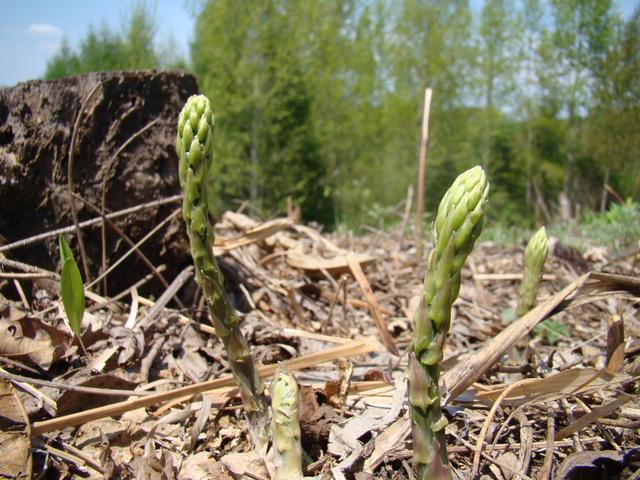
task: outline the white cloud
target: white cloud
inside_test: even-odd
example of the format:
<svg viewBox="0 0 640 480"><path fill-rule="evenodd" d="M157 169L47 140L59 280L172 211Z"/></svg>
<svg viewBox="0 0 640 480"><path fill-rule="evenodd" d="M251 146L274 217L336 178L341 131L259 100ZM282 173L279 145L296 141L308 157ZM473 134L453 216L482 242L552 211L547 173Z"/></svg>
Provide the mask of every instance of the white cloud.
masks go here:
<svg viewBox="0 0 640 480"><path fill-rule="evenodd" d="M33 23L28 26L28 32L32 34L43 35L50 35L61 36L63 33L62 29L52 24L48 23Z"/></svg>
<svg viewBox="0 0 640 480"><path fill-rule="evenodd" d="M41 42L37 45L41 50L50 55L56 53L59 49L61 44L61 40L55 40L51 41L47 41Z"/></svg>

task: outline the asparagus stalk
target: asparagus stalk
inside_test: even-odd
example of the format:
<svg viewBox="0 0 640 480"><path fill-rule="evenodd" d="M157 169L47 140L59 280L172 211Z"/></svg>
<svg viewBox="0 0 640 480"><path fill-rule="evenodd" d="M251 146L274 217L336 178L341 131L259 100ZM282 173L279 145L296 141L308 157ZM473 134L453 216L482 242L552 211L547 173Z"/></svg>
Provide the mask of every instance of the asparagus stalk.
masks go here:
<svg viewBox="0 0 640 480"><path fill-rule="evenodd" d="M179 160L179 182L184 191L183 216L189 236L191 252L195 267L195 279L203 290L212 322L226 349L231 369L239 388L240 393L247 415L254 444L258 449L266 447L268 440L268 408L263 385L251 356L248 344L239 327L238 317L226 298L223 286L223 278L213 254L214 230L210 218L207 191L209 170L213 157L212 139L214 128L214 119L209 101L204 95L194 95L188 99L179 117L176 147Z"/></svg>
<svg viewBox="0 0 640 480"><path fill-rule="evenodd" d="M271 385L272 429L273 443L276 455L276 480L295 480L303 478L302 465L301 433L299 419L299 405L298 386L294 377L280 366Z"/></svg>
<svg viewBox="0 0 640 480"><path fill-rule="evenodd" d="M460 285L460 272L482 229L484 210L489 188L485 173L479 165L459 175L441 200L433 227L434 247L428 255L423 294L420 305L414 317L414 330L409 359L409 398L414 450L414 459L420 480L451 479L451 473L446 449L445 434L446 418L442 415L438 385L439 373L438 365L442 358L446 334L450 324L452 304L458 296Z"/></svg>
<svg viewBox="0 0 640 480"><path fill-rule="evenodd" d="M519 292L519 301L517 309L517 314L520 318L535 306L539 286L539 282L543 272L543 268L548 254L549 247L545 227L541 227L531 238L525 251L525 261L523 277Z"/></svg>

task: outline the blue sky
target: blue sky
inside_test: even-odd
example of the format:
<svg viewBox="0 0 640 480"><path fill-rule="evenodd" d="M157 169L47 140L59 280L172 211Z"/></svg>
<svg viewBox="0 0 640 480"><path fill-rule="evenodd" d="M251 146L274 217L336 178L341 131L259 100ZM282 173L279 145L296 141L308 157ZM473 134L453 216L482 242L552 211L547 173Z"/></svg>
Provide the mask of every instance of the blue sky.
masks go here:
<svg viewBox="0 0 640 480"><path fill-rule="evenodd" d="M112 29L120 29L124 23L127 12L131 10L132 0L0 0L0 82L0 86L6 86L42 76L48 59L56 52L64 35L73 49L77 46L81 38L85 35L90 24L98 27L104 22ZM194 0L158 0L146 3L155 9L158 26L157 41L164 42L172 35L182 55L186 56L193 33L193 20L190 13L198 2ZM616 0L615 3L625 19L631 15L637 0ZM472 0L473 8L479 8L483 0Z"/></svg>
<svg viewBox="0 0 640 480"><path fill-rule="evenodd" d="M57 51L64 35L74 49L86 33L90 24L99 27L104 22L113 30L121 29L133 4L132 0L0 0L0 81L0 86L6 86L42 76L48 59ZM155 12L159 30L155 39L162 43L172 35L182 54L186 57L193 32L193 21L189 12L193 9L194 2L181 0L158 0L146 2Z"/></svg>

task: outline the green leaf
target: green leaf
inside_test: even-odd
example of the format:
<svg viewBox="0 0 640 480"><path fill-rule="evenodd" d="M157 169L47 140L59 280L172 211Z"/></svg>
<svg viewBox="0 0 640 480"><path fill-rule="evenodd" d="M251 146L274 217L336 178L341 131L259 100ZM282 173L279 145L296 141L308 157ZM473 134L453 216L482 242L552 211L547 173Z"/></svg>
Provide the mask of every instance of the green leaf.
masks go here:
<svg viewBox="0 0 640 480"><path fill-rule="evenodd" d="M69 246L62 236L59 237L61 264L62 262L61 277L61 292L64 308L71 328L74 333L79 336L81 332L81 324L84 312L85 302L82 278L79 270Z"/></svg>
<svg viewBox="0 0 640 480"><path fill-rule="evenodd" d="M63 264L68 260L74 260L73 253L70 247L61 234L59 237L61 264Z"/></svg>
<svg viewBox="0 0 640 480"><path fill-rule="evenodd" d="M546 337L547 342L552 345L556 343L560 338L565 337L569 337L570 333L566 326L562 324L549 319L547 319L534 327L533 332L534 334L542 337Z"/></svg>

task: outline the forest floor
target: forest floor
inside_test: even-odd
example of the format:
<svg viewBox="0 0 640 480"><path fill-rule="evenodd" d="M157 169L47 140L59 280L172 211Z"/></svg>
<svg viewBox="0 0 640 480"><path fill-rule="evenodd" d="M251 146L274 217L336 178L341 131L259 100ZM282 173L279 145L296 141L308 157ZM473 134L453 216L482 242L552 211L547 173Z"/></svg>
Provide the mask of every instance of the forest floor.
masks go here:
<svg viewBox="0 0 640 480"><path fill-rule="evenodd" d="M191 308L175 309L171 298L183 288L193 288L192 267L176 277L165 294L154 300L141 297L133 287L120 299L88 292L82 339L87 351L84 355L66 327L55 275L49 272L26 273L5 267L2 273L3 291L14 289L13 298L0 297L0 423L0 471L15 478L99 478L180 479L273 478L273 454L253 452L245 419L221 342L208 322L202 297L196 293ZM535 310L518 319L515 312L525 242L507 246L480 241L464 267L460 295L456 301L442 369L447 445L455 478L640 478L640 405L638 401L640 368L640 286L638 252L616 257L606 247L589 249L583 254L553 241ZM413 318L421 293L425 262L417 258L414 240L398 228L389 232L372 231L364 236L325 234L287 218L258 222L240 213L227 212L217 226L216 250L231 301L241 313L243 328L267 385L278 362L284 362L300 382L302 435L306 476L322 478L413 479L410 425L407 412L405 372Z"/></svg>

